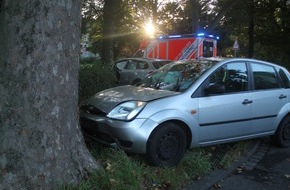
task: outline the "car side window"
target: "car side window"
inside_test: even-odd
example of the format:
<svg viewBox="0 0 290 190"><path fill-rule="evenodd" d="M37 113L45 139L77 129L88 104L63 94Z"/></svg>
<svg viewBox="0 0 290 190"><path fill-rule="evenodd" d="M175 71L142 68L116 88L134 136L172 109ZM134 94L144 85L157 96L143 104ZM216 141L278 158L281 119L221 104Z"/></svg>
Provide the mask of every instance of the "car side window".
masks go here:
<svg viewBox="0 0 290 190"><path fill-rule="evenodd" d="M262 90L267 89L280 88L279 79L275 70L274 67L266 65L256 63L252 63L251 66L253 74L254 84L255 91L256 90Z"/></svg>
<svg viewBox="0 0 290 190"><path fill-rule="evenodd" d="M124 69L126 65L127 61L128 60L124 61L121 61L116 63L116 67L120 70Z"/></svg>
<svg viewBox="0 0 290 190"><path fill-rule="evenodd" d="M138 64L138 69L148 69L149 67L148 63L146 62L142 62L141 60Z"/></svg>
<svg viewBox="0 0 290 190"><path fill-rule="evenodd" d="M125 68L126 69L134 70L137 69L137 66L135 61L129 60L127 63L127 64Z"/></svg>
<svg viewBox="0 0 290 190"><path fill-rule="evenodd" d="M279 72L280 77L285 88L290 88L290 83L289 79L285 73L282 69L279 69L278 74Z"/></svg>
<svg viewBox="0 0 290 190"><path fill-rule="evenodd" d="M246 64L243 62L236 62L232 63L226 64L217 69L209 78L210 82L209 86L214 85L218 85L223 87L224 89L224 93L228 93L244 91L248 90L248 74Z"/></svg>

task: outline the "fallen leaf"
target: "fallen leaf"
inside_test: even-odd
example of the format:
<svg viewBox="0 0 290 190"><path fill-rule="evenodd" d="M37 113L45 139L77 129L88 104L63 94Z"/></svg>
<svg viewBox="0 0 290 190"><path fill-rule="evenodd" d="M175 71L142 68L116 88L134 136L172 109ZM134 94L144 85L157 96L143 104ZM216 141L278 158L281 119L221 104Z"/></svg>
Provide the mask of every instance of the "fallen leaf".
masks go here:
<svg viewBox="0 0 290 190"><path fill-rule="evenodd" d="M221 187L221 185L219 184L214 184L213 187L215 189L220 189Z"/></svg>
<svg viewBox="0 0 290 190"><path fill-rule="evenodd" d="M284 177L288 179L290 179L290 175L289 174L285 174Z"/></svg>
<svg viewBox="0 0 290 190"><path fill-rule="evenodd" d="M105 169L109 171L113 170L112 169L112 164L108 163L107 164L107 165Z"/></svg>
<svg viewBox="0 0 290 190"><path fill-rule="evenodd" d="M243 168L242 167L238 167L237 169L237 173L239 173L239 174L243 172Z"/></svg>
<svg viewBox="0 0 290 190"><path fill-rule="evenodd" d="M116 180L115 179L111 179L109 180L111 184L116 184Z"/></svg>

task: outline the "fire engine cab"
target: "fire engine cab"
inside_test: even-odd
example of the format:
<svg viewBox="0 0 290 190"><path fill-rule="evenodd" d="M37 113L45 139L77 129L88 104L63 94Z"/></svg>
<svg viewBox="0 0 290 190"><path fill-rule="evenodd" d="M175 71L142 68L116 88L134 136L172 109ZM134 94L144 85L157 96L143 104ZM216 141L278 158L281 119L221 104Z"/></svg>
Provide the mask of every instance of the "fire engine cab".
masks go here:
<svg viewBox="0 0 290 190"><path fill-rule="evenodd" d="M156 38L143 40L140 44L139 50L135 53L134 57L138 57L153 58L173 60L192 59L197 59L201 57L217 57L217 41L219 38L212 35L205 35L204 32L196 35L192 34L180 35L164 36L160 36Z"/></svg>

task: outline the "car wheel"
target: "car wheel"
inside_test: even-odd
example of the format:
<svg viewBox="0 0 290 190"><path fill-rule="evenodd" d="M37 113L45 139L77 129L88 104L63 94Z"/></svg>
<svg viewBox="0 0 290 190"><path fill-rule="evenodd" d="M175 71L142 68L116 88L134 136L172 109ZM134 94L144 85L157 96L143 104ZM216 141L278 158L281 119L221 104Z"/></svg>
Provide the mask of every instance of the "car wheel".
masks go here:
<svg viewBox="0 0 290 190"><path fill-rule="evenodd" d="M163 124L162 124L157 128L155 129L148 140L147 147L146 156L148 160L152 165L157 166L175 166L182 158L185 152L186 148L186 136L184 131L181 127L174 123L168 122Z"/></svg>
<svg viewBox="0 0 290 190"><path fill-rule="evenodd" d="M278 128L273 137L273 141L278 145L282 147L286 147L290 146L290 118L289 116L284 119L283 120L280 124Z"/></svg>

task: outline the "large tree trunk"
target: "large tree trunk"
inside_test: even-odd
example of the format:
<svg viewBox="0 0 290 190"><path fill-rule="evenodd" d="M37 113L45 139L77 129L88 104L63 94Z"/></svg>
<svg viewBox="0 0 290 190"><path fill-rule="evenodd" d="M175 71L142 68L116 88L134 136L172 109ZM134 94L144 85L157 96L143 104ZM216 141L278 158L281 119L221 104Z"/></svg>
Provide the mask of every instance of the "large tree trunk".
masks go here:
<svg viewBox="0 0 290 190"><path fill-rule="evenodd" d="M58 185L75 184L85 177L94 169L98 169L99 165L92 157L86 148L78 123L78 114L77 110L79 58L80 15L82 0L51 0L47 1L35 0L5 0L0 11L0 141L0 189L55 189Z"/></svg>

